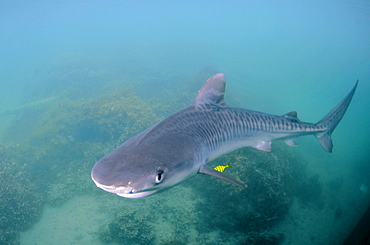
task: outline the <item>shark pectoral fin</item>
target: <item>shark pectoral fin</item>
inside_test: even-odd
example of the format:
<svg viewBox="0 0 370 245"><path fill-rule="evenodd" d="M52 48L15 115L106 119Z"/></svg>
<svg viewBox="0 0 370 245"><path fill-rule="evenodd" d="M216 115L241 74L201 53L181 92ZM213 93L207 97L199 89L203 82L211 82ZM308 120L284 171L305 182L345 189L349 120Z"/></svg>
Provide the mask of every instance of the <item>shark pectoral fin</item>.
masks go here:
<svg viewBox="0 0 370 245"><path fill-rule="evenodd" d="M212 176L217 178L228 182L236 185L240 187L245 188L247 187L247 185L241 182L236 180L233 178L210 167L206 165L204 165L200 168L199 173L200 173Z"/></svg>
<svg viewBox="0 0 370 245"><path fill-rule="evenodd" d="M293 146L298 146L298 144L296 142L296 138L291 138L289 139L285 139L284 141L287 145L291 146L295 147Z"/></svg>
<svg viewBox="0 0 370 245"><path fill-rule="evenodd" d="M271 141L266 141L260 140L260 142L259 140L255 146L253 146L253 148L264 151L271 151Z"/></svg>

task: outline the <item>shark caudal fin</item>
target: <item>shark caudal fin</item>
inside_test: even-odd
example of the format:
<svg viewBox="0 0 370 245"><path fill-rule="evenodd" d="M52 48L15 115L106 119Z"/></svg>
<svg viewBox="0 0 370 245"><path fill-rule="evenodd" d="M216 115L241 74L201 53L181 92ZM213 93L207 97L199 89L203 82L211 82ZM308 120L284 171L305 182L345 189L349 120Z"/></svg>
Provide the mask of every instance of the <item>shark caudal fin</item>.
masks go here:
<svg viewBox="0 0 370 245"><path fill-rule="evenodd" d="M332 145L331 135L334 130L344 115L349 105L356 90L358 83L358 79L354 87L346 97L331 111L322 119L316 124L316 128L321 128L325 130L324 132L320 132L315 135L318 140L324 149L329 152L332 152L333 144Z"/></svg>

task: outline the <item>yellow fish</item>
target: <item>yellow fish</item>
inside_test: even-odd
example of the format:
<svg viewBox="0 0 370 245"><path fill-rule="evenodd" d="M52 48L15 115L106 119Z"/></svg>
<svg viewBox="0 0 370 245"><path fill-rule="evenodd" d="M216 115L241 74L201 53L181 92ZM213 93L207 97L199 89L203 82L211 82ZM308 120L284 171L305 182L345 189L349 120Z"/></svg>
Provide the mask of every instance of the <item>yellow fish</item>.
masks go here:
<svg viewBox="0 0 370 245"><path fill-rule="evenodd" d="M220 172L224 172L226 168L231 167L229 168L233 168L230 166L230 162L226 165L221 165L214 167L215 170Z"/></svg>

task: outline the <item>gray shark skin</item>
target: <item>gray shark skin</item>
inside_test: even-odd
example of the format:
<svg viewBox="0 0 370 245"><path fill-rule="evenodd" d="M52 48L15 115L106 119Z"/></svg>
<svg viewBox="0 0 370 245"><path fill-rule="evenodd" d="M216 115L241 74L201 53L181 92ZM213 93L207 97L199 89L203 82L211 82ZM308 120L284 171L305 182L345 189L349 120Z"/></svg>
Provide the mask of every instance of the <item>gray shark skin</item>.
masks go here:
<svg viewBox="0 0 370 245"><path fill-rule="evenodd" d="M125 142L112 152L98 161L93 168L91 176L97 187L126 198L141 198L173 186L198 173L206 174L230 182L245 189L246 185L223 173L217 171L205 164L222 155L242 147L252 147L265 151L271 151L271 141L281 139L291 146L296 146L295 138L306 135L314 135L326 151L331 152L333 147L331 135L345 113L355 92L358 82L347 96L330 112L316 124L303 122L298 119L296 112L291 112L281 116L267 114L249 110L229 107L224 103L225 81L224 75L220 73L213 76L205 83L199 92L193 104L187 108L159 122Z"/></svg>

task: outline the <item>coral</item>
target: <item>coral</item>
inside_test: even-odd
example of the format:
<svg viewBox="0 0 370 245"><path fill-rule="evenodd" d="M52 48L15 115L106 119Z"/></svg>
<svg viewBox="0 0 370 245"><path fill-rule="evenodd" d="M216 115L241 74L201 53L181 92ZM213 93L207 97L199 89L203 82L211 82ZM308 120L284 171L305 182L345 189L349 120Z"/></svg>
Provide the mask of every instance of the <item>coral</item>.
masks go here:
<svg viewBox="0 0 370 245"><path fill-rule="evenodd" d="M102 195L112 195L94 188L90 176L91 167L100 158L111 151L128 138L140 132L160 119L190 104L194 96L184 92L164 99L153 99L148 102L142 99L130 87L105 93L93 98L86 99L87 94L74 101L71 96L62 96L38 118L33 131L28 138L16 146L0 148L0 206L0 243L9 243L16 239L19 231L27 228L37 219L43 202L56 206L60 206L77 194L95 191ZM122 200L122 206L116 213L114 218L99 232L99 237L104 243L115 242L121 244L187 244L194 242L205 244L277 244L283 240L283 236L268 231L272 226L285 217L291 205L294 195L303 200L314 201L300 192L307 191L310 184L316 187L315 199L320 197L320 183L316 177L307 178L305 171L292 167L292 160L285 149L275 144L272 152L268 153L249 148L236 151L212 162L213 166L224 164L231 161L233 168L224 172L239 180L247 182L249 188L242 189L217 179L202 175L191 178L182 184L158 196L140 201L142 205L130 206L127 200ZM81 71L71 70L62 80L69 80ZM39 194L38 189L46 193L46 198ZM16 125L25 125L27 121L19 121ZM9 159L8 150L12 153L14 159ZM83 92L78 90L68 91L77 94ZM196 76L206 76L207 70ZM336 216L342 216L339 208ZM19 119L27 120L27 116ZM198 237L193 237L198 231Z"/></svg>
<svg viewBox="0 0 370 245"><path fill-rule="evenodd" d="M321 210L325 207L324 206L322 195L322 185L319 180L319 174L315 174L308 177L302 178L299 182L298 181L294 187L294 193L295 197L297 197L299 201L302 206L313 206Z"/></svg>
<svg viewBox="0 0 370 245"><path fill-rule="evenodd" d="M128 210L124 212L122 211L117 213L114 220L109 224L107 228L100 232L99 237L103 242L108 243L112 241L118 242L120 244L153 244L154 240L154 237L152 225L145 221L145 217L137 211Z"/></svg>
<svg viewBox="0 0 370 245"><path fill-rule="evenodd" d="M0 244L13 244L18 237L18 232L25 230L31 226L39 218L43 201L43 197L36 188L35 184L32 183L28 173L24 170L24 166L11 161L8 149L4 146L0 146L0 163L1 167L0 176Z"/></svg>
<svg viewBox="0 0 370 245"><path fill-rule="evenodd" d="M46 202L47 200L48 204L54 207L59 207L76 195L83 194L96 190L96 188L90 188L94 185L91 180L90 173L90 166L86 169L87 165L81 164L83 162L79 161L77 162L72 162L67 170L58 173L56 181L48 186L47 197Z"/></svg>
<svg viewBox="0 0 370 245"><path fill-rule="evenodd" d="M152 111L148 104L135 95L132 88L128 88L118 90L112 93L107 93L93 99L78 101L65 100L60 102L45 115L33 136L33 141L38 142L46 140L55 144L67 144L71 142L103 142L122 141L121 137L126 138L135 134L143 130L158 119Z"/></svg>
<svg viewBox="0 0 370 245"><path fill-rule="evenodd" d="M4 228L0 228L0 244L16 244L16 240L17 241L19 236L18 232L13 229L9 228L3 229Z"/></svg>
<svg viewBox="0 0 370 245"><path fill-rule="evenodd" d="M103 226L99 235L100 240L105 243L114 242L121 244L186 244L190 243L190 239L194 239L194 223L198 220L195 208L195 196L190 188L182 188L180 192L167 192L162 193L162 198L151 197L147 199L141 199L136 202L127 202L119 208L113 211L114 217L108 224Z"/></svg>
<svg viewBox="0 0 370 245"><path fill-rule="evenodd" d="M281 243L284 239L284 238L283 234L280 234L266 231L264 232L259 233L255 232L249 232L244 240L241 244L252 245L276 245L281 244Z"/></svg>
<svg viewBox="0 0 370 245"><path fill-rule="evenodd" d="M0 153L9 152L12 158L0 157L0 244L7 243L17 239L19 231L29 228L37 219L41 211L42 205L46 203L52 206L60 206L77 194L92 192L104 195L94 184L91 180L90 173L93 164L100 158L111 151L128 138L144 130L155 122L173 112L179 101L185 105L190 105L189 94L183 93L174 99L168 99L177 103L163 105L163 100L154 99L146 101L138 96L132 88L117 89L108 91L105 86L103 94L98 86L91 92L92 85L87 83L90 78L82 77L78 78L78 74L87 74L87 70L82 67L66 67L67 73L62 75L58 73L50 74L51 78L60 78L45 86L39 94L47 96L56 96L55 101L40 111L40 104L34 105L31 111L28 107L13 121L14 127L9 131L9 135L13 136L15 131L20 131L17 144L1 148ZM152 230L152 221L137 211L133 212L125 212L119 211L115 218L101 235L102 240L107 241L111 240L147 244L153 242L155 237ZM189 210L185 211L174 208L167 216L170 221L158 216L162 223L166 223L171 227L174 237L167 236L159 237L159 240L186 244L190 233L189 226L194 220L190 221ZM90 92L86 93L85 87L90 87ZM20 129L27 127L24 134ZM118 81L121 86L126 81ZM82 79L82 84L75 80Z"/></svg>
<svg viewBox="0 0 370 245"><path fill-rule="evenodd" d="M212 163L212 165L217 165L224 164L228 162L232 163L233 169L225 171L225 173L243 181L247 180L248 188L243 189L233 186L228 183L215 179L209 179L209 176L204 176L199 184L191 184L197 188L197 192L202 191L202 197L197 207L203 211L199 213L201 220L197 225L197 231L203 234L215 230L220 230L234 234L238 232L245 234L244 237L248 237L250 232L255 232L259 233L268 231L277 222L286 216L292 203L292 196L290 188L288 184L291 177L289 165L291 165L284 155L284 151L279 151L279 146L275 146L275 151L268 153L249 148L245 148L228 155L224 156ZM207 189L198 187L206 185ZM207 205L207 209L202 208Z"/></svg>
<svg viewBox="0 0 370 245"><path fill-rule="evenodd" d="M53 206L59 206L77 194L94 190L90 175L91 168L98 158L111 150L128 137L150 125L156 118L147 104L134 94L133 89L122 89L114 92L105 94L93 99L74 101L66 99L62 99L49 108L35 123L35 127L30 136L17 144L5 146L0 146L0 162L1 166L0 173L0 243L10 243L18 238L18 232L26 229L37 220L40 214L42 205L46 201ZM26 124L26 117L19 117L14 123L18 125ZM46 197L40 194L39 190L46 193Z"/></svg>
<svg viewBox="0 0 370 245"><path fill-rule="evenodd" d="M94 98L75 101L67 99L61 99L48 109L37 124L30 138L23 141L16 147L12 147L12 152L17 161L27 163L26 169L34 179L33 184L47 190L47 201L53 206L59 206L76 194L88 190L92 184L89 174L92 166L101 156L111 151L129 137L143 130L158 119L152 111L149 105L137 96L131 87L117 90ZM26 120L21 116L18 120ZM26 123L22 121L17 124ZM44 176L38 179L37 176Z"/></svg>
<svg viewBox="0 0 370 245"><path fill-rule="evenodd" d="M49 186L49 189L47 193L47 200L50 205L54 207L59 207L76 194L70 189L68 184L66 183L54 183Z"/></svg>

